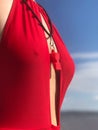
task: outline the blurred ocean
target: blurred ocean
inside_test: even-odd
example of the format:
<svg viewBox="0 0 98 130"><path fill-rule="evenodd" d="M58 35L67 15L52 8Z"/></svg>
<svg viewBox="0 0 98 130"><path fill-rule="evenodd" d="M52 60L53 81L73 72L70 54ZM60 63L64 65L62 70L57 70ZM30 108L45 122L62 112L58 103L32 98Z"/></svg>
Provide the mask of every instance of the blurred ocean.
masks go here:
<svg viewBox="0 0 98 130"><path fill-rule="evenodd" d="M77 112L79 111L73 112L69 112L71 111L67 112L62 112L61 110L61 130L98 130L98 112Z"/></svg>

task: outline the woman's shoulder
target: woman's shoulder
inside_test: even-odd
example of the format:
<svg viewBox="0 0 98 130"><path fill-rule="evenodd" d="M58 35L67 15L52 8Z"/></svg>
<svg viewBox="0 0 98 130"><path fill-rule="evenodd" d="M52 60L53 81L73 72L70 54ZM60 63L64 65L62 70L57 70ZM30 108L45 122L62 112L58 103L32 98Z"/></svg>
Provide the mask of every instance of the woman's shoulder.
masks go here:
<svg viewBox="0 0 98 130"><path fill-rule="evenodd" d="M3 28L7 19L8 15L10 11L13 0L0 0L0 36L3 30Z"/></svg>

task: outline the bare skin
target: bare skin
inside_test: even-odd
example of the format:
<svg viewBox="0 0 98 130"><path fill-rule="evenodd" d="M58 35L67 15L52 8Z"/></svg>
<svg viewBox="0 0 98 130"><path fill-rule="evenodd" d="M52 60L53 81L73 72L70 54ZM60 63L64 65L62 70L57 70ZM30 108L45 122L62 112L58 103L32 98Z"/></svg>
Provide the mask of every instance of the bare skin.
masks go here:
<svg viewBox="0 0 98 130"><path fill-rule="evenodd" d="M55 100L56 96L56 83L55 79L56 79L55 71L52 63L51 66L51 72L50 85L50 99L51 113L51 120L52 124L57 125L56 112ZM47 30L49 32L48 28L42 16L41 14L41 16L42 22L44 26ZM51 53L50 40L49 38L47 41L49 52L50 53ZM55 52L57 52L56 45L55 47ZM48 37L46 33L45 32L45 36Z"/></svg>
<svg viewBox="0 0 98 130"><path fill-rule="evenodd" d="M56 111L56 107L55 102L56 98L55 93L56 95L56 82L55 81L56 77L54 68L52 64L51 65L51 71L50 86L50 106L51 110L50 108L51 112L51 124L55 125L56 126L57 126L57 122ZM4 27L9 13L12 5L13 0L8 0L8 2L5 0L1 1L3 0L0 0L0 38L1 40L2 32ZM49 31L45 22L42 16L41 14L41 16L42 22L45 27L47 30L48 31ZM47 40L47 44L49 49L49 53L51 53L51 48L50 47L49 40ZM55 47L55 51L57 52L56 45ZM47 36L47 34L45 33L46 38ZM34 1L36 0L32 0Z"/></svg>
<svg viewBox="0 0 98 130"><path fill-rule="evenodd" d="M1 38L2 32L5 24L10 10L13 0L9 0L8 2L5 0L1 1L3 0L0 0L0 40Z"/></svg>

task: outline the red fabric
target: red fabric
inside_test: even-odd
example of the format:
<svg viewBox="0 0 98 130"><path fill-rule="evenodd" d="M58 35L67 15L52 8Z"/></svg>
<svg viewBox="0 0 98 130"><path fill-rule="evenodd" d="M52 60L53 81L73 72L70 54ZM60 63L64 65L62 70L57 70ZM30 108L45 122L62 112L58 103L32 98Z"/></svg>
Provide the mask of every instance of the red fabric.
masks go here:
<svg viewBox="0 0 98 130"><path fill-rule="evenodd" d="M25 129L19 129L17 130L60 130L60 126L58 126L60 125L56 126L52 124L51 123L51 127L49 128L36 129L27 129L29 128ZM0 128L0 130L16 130L18 129L17 128L12 129L14 128Z"/></svg>
<svg viewBox="0 0 98 130"><path fill-rule="evenodd" d="M53 49L50 55L50 62L53 63L55 70L61 70L61 69L60 56L58 52L57 53L55 52L54 51Z"/></svg>
<svg viewBox="0 0 98 130"><path fill-rule="evenodd" d="M17 130L15 129L23 130L21 129L30 130L34 130L38 129L43 130L53 130L53 126L51 129L50 106L50 99L49 94L50 90L49 86L50 70L50 58L46 38L45 38L43 29L39 25L37 20L32 16L31 12L27 9L25 4L21 3L21 0L13 0L13 4L4 29L0 43L0 130ZM54 24L53 25L53 37L60 55L60 59L62 70L61 69L60 86L60 91L58 108L58 120L59 124L58 127L55 127L54 130L58 130L60 126L60 110L66 91L74 73L74 64L72 59L69 54L67 49L58 32ZM48 20L44 11L37 3L31 0L27 0L30 5L40 19L41 20L39 12L42 14L48 24Z"/></svg>

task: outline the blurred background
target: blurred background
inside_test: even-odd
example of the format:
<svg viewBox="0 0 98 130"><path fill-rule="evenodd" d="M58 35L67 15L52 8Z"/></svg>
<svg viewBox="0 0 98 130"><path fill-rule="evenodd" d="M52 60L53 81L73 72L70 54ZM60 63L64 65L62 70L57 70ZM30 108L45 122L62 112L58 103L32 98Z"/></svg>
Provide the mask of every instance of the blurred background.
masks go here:
<svg viewBox="0 0 98 130"><path fill-rule="evenodd" d="M45 8L52 20L55 24L70 53L74 60L76 67L76 71L73 79L66 93L63 103L61 111L61 116L62 130L98 130L98 77L98 0L35 0L38 2Z"/></svg>

